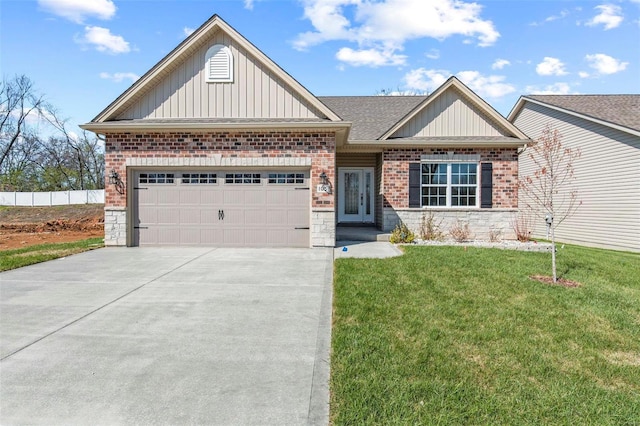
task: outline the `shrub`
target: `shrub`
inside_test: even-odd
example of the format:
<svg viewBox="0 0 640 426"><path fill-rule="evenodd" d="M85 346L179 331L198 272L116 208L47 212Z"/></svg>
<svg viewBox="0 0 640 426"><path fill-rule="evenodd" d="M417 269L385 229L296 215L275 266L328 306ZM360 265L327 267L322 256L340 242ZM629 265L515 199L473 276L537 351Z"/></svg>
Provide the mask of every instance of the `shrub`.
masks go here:
<svg viewBox="0 0 640 426"><path fill-rule="evenodd" d="M527 214L523 212L519 212L512 218L511 223L513 229L515 233L517 240L521 242L527 242L531 240L532 227L532 223L531 214Z"/></svg>
<svg viewBox="0 0 640 426"><path fill-rule="evenodd" d="M441 231L440 226L442 222L442 219L436 222L436 220L432 212L428 212L428 214L423 214L421 220L420 233L420 237L424 240L433 240L440 241L444 239L444 233Z"/></svg>
<svg viewBox="0 0 640 426"><path fill-rule="evenodd" d="M468 241L472 239L472 234L469 227L468 223L464 223L459 220L458 219L449 231L449 233L453 239L457 242L463 242Z"/></svg>
<svg viewBox="0 0 640 426"><path fill-rule="evenodd" d="M502 240L502 231L499 229L492 228L489 232L489 241L492 242L501 242Z"/></svg>
<svg viewBox="0 0 640 426"><path fill-rule="evenodd" d="M399 223L394 229L391 234L390 238L390 242L394 244L403 243L412 243L415 239L415 234L403 223Z"/></svg>

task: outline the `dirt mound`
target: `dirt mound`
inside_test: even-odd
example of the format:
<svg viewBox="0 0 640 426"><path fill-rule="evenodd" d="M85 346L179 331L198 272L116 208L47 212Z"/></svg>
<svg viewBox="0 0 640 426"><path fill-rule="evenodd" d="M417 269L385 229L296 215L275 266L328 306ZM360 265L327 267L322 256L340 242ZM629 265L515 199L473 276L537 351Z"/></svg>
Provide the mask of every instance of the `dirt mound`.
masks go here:
<svg viewBox="0 0 640 426"><path fill-rule="evenodd" d="M45 243L66 242L104 236L104 205L72 205L70 206L38 207L5 207L0 209L0 250Z"/></svg>

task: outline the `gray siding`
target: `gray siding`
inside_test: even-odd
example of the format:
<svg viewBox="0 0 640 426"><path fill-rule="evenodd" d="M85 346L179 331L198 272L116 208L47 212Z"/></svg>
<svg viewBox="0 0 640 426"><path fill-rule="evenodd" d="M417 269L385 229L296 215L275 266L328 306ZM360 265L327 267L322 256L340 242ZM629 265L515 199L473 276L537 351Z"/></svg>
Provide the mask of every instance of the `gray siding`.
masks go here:
<svg viewBox="0 0 640 426"><path fill-rule="evenodd" d="M424 109L394 133L391 137L435 137L448 136L453 137L476 136L509 136L502 130L500 126L479 110L475 105L460 94L457 90L450 88L435 99Z"/></svg>
<svg viewBox="0 0 640 426"><path fill-rule="evenodd" d="M174 118L324 118L324 116L281 80L265 65L260 63L223 31L219 31L179 59L173 68L154 83L153 87L131 104L117 119ZM207 49L215 44L222 44L230 47L233 55L234 78L232 83L205 83L205 56Z"/></svg>
<svg viewBox="0 0 640 426"><path fill-rule="evenodd" d="M514 124L535 141L547 123L560 131L563 145L581 148L581 156L574 165L578 198L582 203L573 217L566 220L556 231L556 240L621 250L640 251L640 137L627 133L536 104L526 103L522 110L514 119ZM521 177L532 174L534 167L526 152L519 157L519 169ZM546 237L544 222L537 219L533 234L537 237ZM524 194L520 194L522 208L522 201Z"/></svg>

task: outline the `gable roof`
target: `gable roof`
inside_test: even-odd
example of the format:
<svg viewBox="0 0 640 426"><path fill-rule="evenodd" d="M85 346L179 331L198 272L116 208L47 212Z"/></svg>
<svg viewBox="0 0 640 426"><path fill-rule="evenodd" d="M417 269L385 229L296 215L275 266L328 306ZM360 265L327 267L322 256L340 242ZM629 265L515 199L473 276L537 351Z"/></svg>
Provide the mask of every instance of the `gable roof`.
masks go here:
<svg viewBox="0 0 640 426"><path fill-rule="evenodd" d="M634 134L640 135L640 94L628 94L626 95L532 95L522 96L509 114L509 120L513 121L524 106L525 102L530 102L557 110L611 127Z"/></svg>
<svg viewBox="0 0 640 426"><path fill-rule="evenodd" d="M92 120L92 122L84 126L90 130L96 127L95 123L105 123L116 119L118 115L139 98L171 69L173 65L189 55L202 42L209 36L220 29L252 55L266 67L295 91L307 102L314 107L330 121L341 121L340 117L320 101L303 86L233 28L224 21L218 15L214 15L196 30L173 50L162 59Z"/></svg>
<svg viewBox="0 0 640 426"><path fill-rule="evenodd" d="M342 118L352 123L349 139L354 140L377 140L399 121L410 113L413 109L427 98L426 96L328 96L318 98Z"/></svg>
<svg viewBox="0 0 640 426"><path fill-rule="evenodd" d="M385 132L380 139L386 139L392 136L398 130L430 105L444 93L448 90L454 89L459 92L494 123L505 131L510 136L517 139L524 139L528 140L529 138L504 117L500 114L483 99L470 89L454 76L452 76L444 83L410 112L392 127Z"/></svg>

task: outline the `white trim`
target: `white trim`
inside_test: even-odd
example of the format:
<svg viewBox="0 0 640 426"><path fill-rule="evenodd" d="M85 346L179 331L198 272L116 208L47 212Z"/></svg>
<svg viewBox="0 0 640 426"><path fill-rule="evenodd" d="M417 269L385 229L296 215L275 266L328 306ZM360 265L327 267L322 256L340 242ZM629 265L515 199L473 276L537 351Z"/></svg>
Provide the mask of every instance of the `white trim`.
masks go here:
<svg viewBox="0 0 640 426"><path fill-rule="evenodd" d="M338 169L338 223L375 223L375 169L372 167L359 168L361 167L342 167ZM341 210L345 204L345 193L344 182L345 184L344 173L358 173L359 177L359 190L361 199L361 203L357 214L353 215L348 215ZM365 177L368 172L371 177L369 192L368 194L365 191ZM364 201L368 195L370 202L370 214L366 214Z"/></svg>
<svg viewBox="0 0 640 426"><path fill-rule="evenodd" d="M447 154L443 154L421 155L421 162L428 162L432 163L439 162L472 163L480 163L481 157L479 154L454 154L452 151Z"/></svg>
<svg viewBox="0 0 640 426"><path fill-rule="evenodd" d="M208 49L205 55L205 81L208 83L229 82L233 82L234 70L234 64L232 52L228 47L221 44L216 44Z"/></svg>
<svg viewBox="0 0 640 426"><path fill-rule="evenodd" d="M422 181L423 172L421 167L420 174L420 206L424 209L475 209L480 207L481 183L481 168L479 160L479 155L477 161L473 161L469 159L456 160L458 159L444 161L440 159L436 160L422 159L420 164L447 164L447 181L446 185L438 184L424 184ZM471 184L462 184L452 185L452 164L474 164L476 167L476 181L475 185ZM461 188L475 188L475 205L461 206L453 206L451 202L452 200L452 190L453 186ZM422 189L426 187L428 188L437 187L446 187L446 205L440 205L432 206L423 204L423 200ZM471 157L475 155L468 155L458 154L462 157Z"/></svg>

